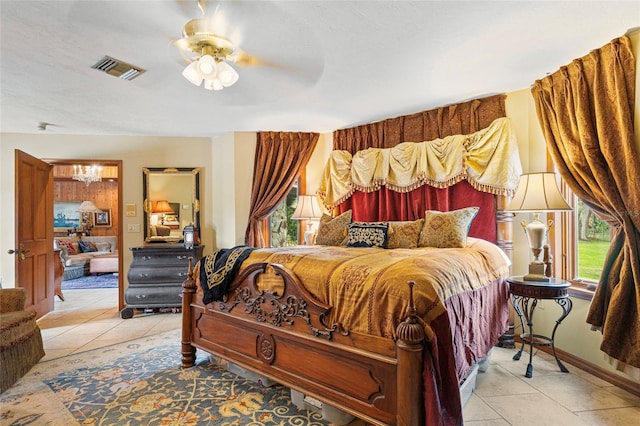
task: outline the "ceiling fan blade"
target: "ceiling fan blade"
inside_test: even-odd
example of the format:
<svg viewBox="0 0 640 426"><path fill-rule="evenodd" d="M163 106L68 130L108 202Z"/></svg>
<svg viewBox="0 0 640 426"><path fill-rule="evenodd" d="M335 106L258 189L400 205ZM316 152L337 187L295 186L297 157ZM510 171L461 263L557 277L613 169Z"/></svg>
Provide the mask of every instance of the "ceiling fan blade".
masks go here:
<svg viewBox="0 0 640 426"><path fill-rule="evenodd" d="M189 45L187 40L183 38L179 39L170 41L170 45L176 46L182 60L188 63L193 62L197 57L197 55L191 52L188 47Z"/></svg>
<svg viewBox="0 0 640 426"><path fill-rule="evenodd" d="M206 8L206 0L174 0L182 12L185 17L194 17L199 11L204 17Z"/></svg>
<svg viewBox="0 0 640 426"><path fill-rule="evenodd" d="M232 54L227 57L228 60L232 62L239 67L268 67L273 68L282 69L285 68L273 62L270 62L252 55L243 50L237 47Z"/></svg>

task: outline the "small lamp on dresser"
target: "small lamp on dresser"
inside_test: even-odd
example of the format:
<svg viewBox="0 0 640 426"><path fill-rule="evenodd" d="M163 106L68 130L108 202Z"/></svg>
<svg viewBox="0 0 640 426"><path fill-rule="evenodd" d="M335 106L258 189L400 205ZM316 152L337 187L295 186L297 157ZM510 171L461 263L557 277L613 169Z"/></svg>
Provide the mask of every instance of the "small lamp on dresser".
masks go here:
<svg viewBox="0 0 640 426"><path fill-rule="evenodd" d="M549 172L527 173L521 176L517 190L510 203L504 211L524 213L529 212L535 214L533 219L528 225L524 219L521 223L527 237L529 246L533 254L533 260L529 265L529 273L522 278L527 281L535 281L548 282L551 274L547 272L550 256L546 242L549 229L555 223L551 220L546 224L539 220L540 213L545 212L565 211L572 210L559 191L556 181L555 173ZM544 250L546 259L540 259Z"/></svg>

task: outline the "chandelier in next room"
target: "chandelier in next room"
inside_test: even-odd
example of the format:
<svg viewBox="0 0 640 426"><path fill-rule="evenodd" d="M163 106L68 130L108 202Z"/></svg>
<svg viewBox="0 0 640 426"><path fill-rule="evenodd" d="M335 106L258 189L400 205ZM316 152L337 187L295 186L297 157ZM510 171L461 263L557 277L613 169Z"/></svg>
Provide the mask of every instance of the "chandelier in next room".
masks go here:
<svg viewBox="0 0 640 426"><path fill-rule="evenodd" d="M84 165L86 166L78 165L74 165L73 168L74 172L73 173L72 179L77 181L84 182L88 186L92 183L102 181L102 178L100 174L102 170L102 166L92 165Z"/></svg>

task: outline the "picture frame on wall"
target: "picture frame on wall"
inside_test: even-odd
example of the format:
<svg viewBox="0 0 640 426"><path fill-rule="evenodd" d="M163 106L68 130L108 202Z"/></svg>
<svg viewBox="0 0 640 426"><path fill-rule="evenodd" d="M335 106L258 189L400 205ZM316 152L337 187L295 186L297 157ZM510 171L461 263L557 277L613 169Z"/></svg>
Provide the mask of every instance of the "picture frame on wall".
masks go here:
<svg viewBox="0 0 640 426"><path fill-rule="evenodd" d="M54 232L65 232L81 227L81 213L79 209L82 201L54 201Z"/></svg>
<svg viewBox="0 0 640 426"><path fill-rule="evenodd" d="M111 208L100 208L100 211L94 213L94 227L112 227Z"/></svg>

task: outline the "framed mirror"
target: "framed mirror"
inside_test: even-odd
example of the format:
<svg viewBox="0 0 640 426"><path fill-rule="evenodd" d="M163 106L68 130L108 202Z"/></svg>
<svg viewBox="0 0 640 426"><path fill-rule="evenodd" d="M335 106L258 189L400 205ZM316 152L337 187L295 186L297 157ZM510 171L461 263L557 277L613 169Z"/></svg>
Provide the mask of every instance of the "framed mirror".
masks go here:
<svg viewBox="0 0 640 426"><path fill-rule="evenodd" d="M143 168L143 183L144 235L145 243L175 243L183 241L183 228L192 224L195 230L199 230L200 213L199 168Z"/></svg>

